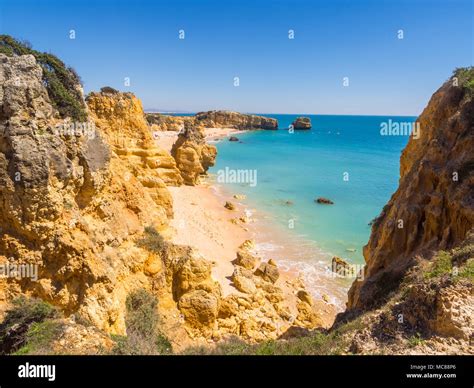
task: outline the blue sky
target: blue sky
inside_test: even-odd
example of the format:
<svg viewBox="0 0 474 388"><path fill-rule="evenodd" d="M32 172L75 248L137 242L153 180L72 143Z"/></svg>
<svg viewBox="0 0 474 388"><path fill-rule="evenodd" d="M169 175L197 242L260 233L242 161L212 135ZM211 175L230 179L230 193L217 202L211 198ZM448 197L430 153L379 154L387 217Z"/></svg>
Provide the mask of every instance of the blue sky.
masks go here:
<svg viewBox="0 0 474 388"><path fill-rule="evenodd" d="M82 76L86 93L106 85L136 93L146 109L194 111L217 109L228 109L245 112L276 113L415 115L420 113L431 95L456 67L473 65L473 0L342 1L290 0L216 1L154 1L0 0L0 31L31 42L34 48L56 54ZM180 28L185 31L185 40L177 39ZM70 29L75 30L76 39L69 39ZM294 29L294 39L288 39L289 29ZM130 77L130 86L124 86L124 77ZM343 77L349 77L349 86L343 86ZM234 87L234 77L239 77L240 86ZM403 30L404 39L398 39L399 29Z"/></svg>

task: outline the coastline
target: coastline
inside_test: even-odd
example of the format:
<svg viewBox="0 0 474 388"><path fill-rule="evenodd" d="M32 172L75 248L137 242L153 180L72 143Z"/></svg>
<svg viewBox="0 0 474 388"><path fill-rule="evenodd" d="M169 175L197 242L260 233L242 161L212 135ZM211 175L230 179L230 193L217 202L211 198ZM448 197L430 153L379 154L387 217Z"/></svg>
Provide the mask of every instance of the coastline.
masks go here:
<svg viewBox="0 0 474 388"><path fill-rule="evenodd" d="M318 254L309 241L303 241L296 236L289 236L288 232L269 222L268 216L255 209L244 199L234 197L240 193L232 193L225 187L214 182L212 176L206 176L198 186L169 187L174 206L174 217L170 224L173 230L171 238L174 243L192 246L203 255L213 262L212 277L221 284L223 295L239 294L230 280L234 269L233 263L238 249L246 240L252 240L255 244L254 253L266 261L273 259L278 265L281 277L278 282L288 299L294 298L291 284L303 283L312 295L315 307L321 317L324 327L330 327L337 313L344 310L349 282L333 277L329 268L330 258L323 258L323 254ZM246 132L232 128L205 129L206 141L211 142L222 141L230 135ZM170 150L178 135L174 131L170 137L169 130L166 135L156 140L159 145ZM302 244L308 244L313 251L306 257L301 251ZM235 206L235 210L229 210L224 207L225 201L231 201ZM321 255L320 260L314 260L315 254Z"/></svg>

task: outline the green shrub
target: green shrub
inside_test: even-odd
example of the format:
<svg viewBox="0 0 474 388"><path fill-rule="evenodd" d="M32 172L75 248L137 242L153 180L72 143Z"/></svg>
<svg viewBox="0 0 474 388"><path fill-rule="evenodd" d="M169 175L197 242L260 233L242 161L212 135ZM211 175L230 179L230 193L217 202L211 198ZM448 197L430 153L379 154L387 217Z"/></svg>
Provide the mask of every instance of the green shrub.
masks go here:
<svg viewBox="0 0 474 388"><path fill-rule="evenodd" d="M156 254L161 254L166 247L166 242L164 239L154 227L149 226L144 229L144 236L138 241L137 245L142 248L146 249L151 252L158 253Z"/></svg>
<svg viewBox="0 0 474 388"><path fill-rule="evenodd" d="M43 322L49 319L53 319L59 317L59 313L57 309L41 300L21 297L12 301L13 307L7 311L5 318L0 325L0 354L9 354L15 352L27 343L29 330L34 324Z"/></svg>
<svg viewBox="0 0 474 388"><path fill-rule="evenodd" d="M416 333L416 335L414 335L408 338L408 347L413 348L417 346L422 344L424 341L424 340L419 333Z"/></svg>
<svg viewBox="0 0 474 388"><path fill-rule="evenodd" d="M431 263L431 269L424 274L425 279L430 279L442 276L447 274L451 274L453 269L452 260L452 256L448 252L444 251L439 251L435 257L433 263Z"/></svg>
<svg viewBox="0 0 474 388"><path fill-rule="evenodd" d="M472 283L474 283L474 259L472 258L466 262L466 264L460 269L459 273L459 277L462 278L469 280Z"/></svg>
<svg viewBox="0 0 474 388"><path fill-rule="evenodd" d="M171 345L167 338L162 334L159 328L160 318L157 309L157 300L153 295L145 290L139 290L132 293L127 297L126 304L126 316L125 320L127 336L114 336L112 337L116 344L113 350L114 354L124 355L155 354L167 354L171 352Z"/></svg>
<svg viewBox="0 0 474 388"><path fill-rule="evenodd" d="M25 345L13 354L19 355L23 355L27 354L32 355L45 355L52 354L53 350L50 345L60 336L63 331L63 324L57 321L51 320L47 320L42 322L36 322L31 325L27 333L26 338Z"/></svg>
<svg viewBox="0 0 474 388"><path fill-rule="evenodd" d="M349 338L346 334L360 330L363 326L361 319L356 319L338 327L331 331L316 331L304 336L282 340L282 339L266 341L257 345L248 344L236 337L234 337L226 341L219 343L212 349L204 347L192 347L185 350L183 354L192 355L202 355L206 354L219 355L335 355L347 352L350 342Z"/></svg>
<svg viewBox="0 0 474 388"><path fill-rule="evenodd" d="M472 67L462 68L456 68L453 74L458 80L458 85L466 89L471 96L474 94L474 67L470 66Z"/></svg>
<svg viewBox="0 0 474 388"><path fill-rule="evenodd" d="M153 334L156 328L159 318L157 310L157 300L152 294L144 290L139 290L127 296L126 305L126 312L127 310L126 321L127 333L134 332L138 333L144 336L149 336Z"/></svg>
<svg viewBox="0 0 474 388"><path fill-rule="evenodd" d="M47 90L52 103L59 112L62 118L70 117L74 120L82 122L87 120L87 114L85 104L81 93L78 89L81 81L75 70L65 65L61 60L52 54L48 53L42 53L32 49L28 42L21 42L8 35L0 35L0 52L9 56L30 54L34 56L43 70L43 82Z"/></svg>

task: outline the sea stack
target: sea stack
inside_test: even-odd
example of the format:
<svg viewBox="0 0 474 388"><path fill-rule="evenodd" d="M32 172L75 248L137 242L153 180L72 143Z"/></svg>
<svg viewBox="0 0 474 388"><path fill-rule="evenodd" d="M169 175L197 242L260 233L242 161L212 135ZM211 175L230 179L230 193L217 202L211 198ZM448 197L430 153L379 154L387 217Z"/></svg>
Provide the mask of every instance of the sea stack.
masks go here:
<svg viewBox="0 0 474 388"><path fill-rule="evenodd" d="M311 129L312 125L311 126L311 121L309 117L298 117L292 124L294 129L301 130L307 130Z"/></svg>

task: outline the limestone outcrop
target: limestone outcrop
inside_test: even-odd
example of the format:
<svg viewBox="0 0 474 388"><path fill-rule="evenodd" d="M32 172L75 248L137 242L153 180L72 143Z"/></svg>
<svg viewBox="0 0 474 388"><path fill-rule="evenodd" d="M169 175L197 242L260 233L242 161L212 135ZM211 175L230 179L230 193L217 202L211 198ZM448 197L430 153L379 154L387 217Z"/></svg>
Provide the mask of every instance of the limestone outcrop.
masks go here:
<svg viewBox="0 0 474 388"><path fill-rule="evenodd" d="M264 129L269 130L274 130L278 129L278 121L275 119L262 116L252 115L228 111L210 111L206 112L200 112L195 115L195 124L202 127L211 128L221 127L234 128L242 130Z"/></svg>
<svg viewBox="0 0 474 388"><path fill-rule="evenodd" d="M147 122L150 126L152 131L181 131L184 127L184 122L194 124L194 116L175 116L158 113L145 113L145 117Z"/></svg>
<svg viewBox="0 0 474 388"><path fill-rule="evenodd" d="M175 160L184 182L187 185L195 185L199 183L200 176L205 174L209 168L214 165L217 152L216 147L206 143L204 135L200 129L191 124L186 123L183 131L179 133L177 141L173 145L171 153Z"/></svg>
<svg viewBox="0 0 474 388"><path fill-rule="evenodd" d="M297 117L296 119L292 124L294 129L299 130L307 130L311 129L312 126L310 118L306 117Z"/></svg>
<svg viewBox="0 0 474 388"><path fill-rule="evenodd" d="M182 184L181 175L172 156L166 151L156 146L151 131L146 122L141 102L131 93L110 92L106 90L99 93L90 93L86 100L92 117L97 127L105 135L115 154L128 163L134 174L146 188L159 190L166 185L178 186ZM165 190L161 190L163 194Z"/></svg>
<svg viewBox="0 0 474 388"><path fill-rule="evenodd" d="M136 156L137 161L131 162L118 155L108 143L114 136L113 130L121 127L124 138L136 141L137 149L149 143L140 115L140 105L130 96L111 94L91 96L90 103L91 116L83 124L60 118L51 103L41 78L42 70L33 56L0 56L0 183L0 264L30 265L37 268L37 279L30 277L9 277L0 279L0 303L6 303L19 295L35 296L58 307L66 316L73 313L80 315L105 332L124 333L124 302L129 291L137 287L152 288L146 272L151 273L156 269L152 255L146 250L137 246L134 240L143 234L144 226L149 225L159 230L166 228L172 209L169 195L160 174L156 174L157 183L152 191L141 177L142 169L148 168L147 176L153 176L155 169L143 165L149 155ZM168 154L167 159L174 162Z"/></svg>
<svg viewBox="0 0 474 388"><path fill-rule="evenodd" d="M406 271L414 262L416 255L429 260L434 252L454 247L464 240L474 223L474 173L474 161L473 157L474 141L474 102L469 84L459 80L469 74L472 81L472 69L461 69L438 90L434 94L416 123L419 136L411 136L400 160L400 176L399 187L372 226L372 232L368 243L363 251L366 262L364 280L354 282L349 293L348 310L368 309L380 303L388 293L397 287Z"/></svg>

